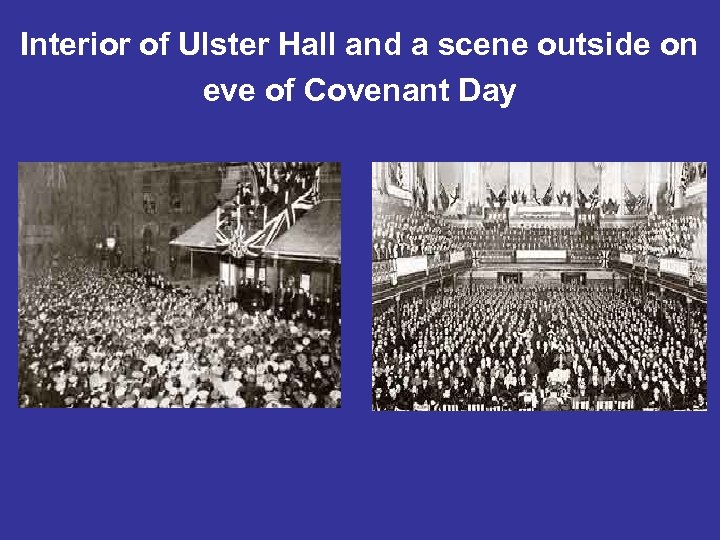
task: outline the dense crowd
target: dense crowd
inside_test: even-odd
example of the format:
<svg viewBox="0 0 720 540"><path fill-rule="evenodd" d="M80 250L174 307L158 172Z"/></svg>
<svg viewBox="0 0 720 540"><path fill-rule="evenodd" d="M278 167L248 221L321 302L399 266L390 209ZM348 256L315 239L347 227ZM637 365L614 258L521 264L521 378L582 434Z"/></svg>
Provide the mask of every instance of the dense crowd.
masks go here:
<svg viewBox="0 0 720 540"><path fill-rule="evenodd" d="M473 223L452 222L443 217L416 210L393 213L378 213L374 215L373 234L373 259L377 261L419 255L428 255L446 252L470 250L511 252L518 249L562 249L581 257L601 250L655 255L661 257L699 258L706 259L706 248L707 222L703 217L695 216L652 215L640 224L629 227L601 227L586 225L575 227L525 226L511 227L493 220L479 224Z"/></svg>
<svg viewBox="0 0 720 540"><path fill-rule="evenodd" d="M227 298L220 285L203 291L175 287L158 275L102 268L75 259L36 276L25 278L19 294L19 406L26 407L339 407L340 403L340 332L331 331L321 309L315 309L293 288L264 302L243 288L241 297Z"/></svg>
<svg viewBox="0 0 720 540"><path fill-rule="evenodd" d="M691 215L679 216L663 216L651 215L646 225L634 227L627 235L620 247L622 251L640 254L650 254L659 257L672 257L706 259L707 229L707 222L703 217Z"/></svg>
<svg viewBox="0 0 720 540"><path fill-rule="evenodd" d="M337 285L331 296L323 296L306 291L301 287L296 287L293 282L287 282L274 291L265 282L248 278L242 278L234 288L220 281L220 290L227 301L229 309L234 310L240 308L246 312L251 313L272 311L278 318L292 320L315 326L330 327L335 330L340 330L332 315L340 313L340 291Z"/></svg>
<svg viewBox="0 0 720 540"><path fill-rule="evenodd" d="M448 251L457 247L451 243L451 232L453 228L440 216L415 209L407 213L402 212L390 214L376 214L374 218L373 237L374 260L378 260L431 254Z"/></svg>
<svg viewBox="0 0 720 540"><path fill-rule="evenodd" d="M373 407L377 410L493 410L622 409L701 410L707 407L707 321L705 304L687 304L684 298L667 292L662 297L633 290L571 286L507 286L478 284L458 286L456 290L405 299L398 307L387 307L373 316Z"/></svg>

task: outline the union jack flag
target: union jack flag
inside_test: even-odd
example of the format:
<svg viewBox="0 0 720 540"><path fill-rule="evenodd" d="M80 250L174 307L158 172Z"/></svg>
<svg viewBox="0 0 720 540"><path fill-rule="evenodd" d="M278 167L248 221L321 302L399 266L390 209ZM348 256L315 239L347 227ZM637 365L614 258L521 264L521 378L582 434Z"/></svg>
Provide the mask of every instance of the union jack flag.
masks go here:
<svg viewBox="0 0 720 540"><path fill-rule="evenodd" d="M608 268L609 260L609 254L610 254L609 250L600 250L601 262L601 267L606 268Z"/></svg>

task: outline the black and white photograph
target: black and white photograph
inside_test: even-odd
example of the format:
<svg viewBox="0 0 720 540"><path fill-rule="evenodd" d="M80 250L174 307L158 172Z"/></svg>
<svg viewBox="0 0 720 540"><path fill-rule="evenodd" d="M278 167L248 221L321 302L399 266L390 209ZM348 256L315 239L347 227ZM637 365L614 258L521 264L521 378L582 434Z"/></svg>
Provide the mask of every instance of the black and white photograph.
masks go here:
<svg viewBox="0 0 720 540"><path fill-rule="evenodd" d="M335 408L341 407L341 251L340 226L341 164L326 162L23 162L18 164L18 407L29 408Z"/></svg>
<svg viewBox="0 0 720 540"><path fill-rule="evenodd" d="M707 162L377 162L372 165L372 409L382 411L707 411Z"/></svg>

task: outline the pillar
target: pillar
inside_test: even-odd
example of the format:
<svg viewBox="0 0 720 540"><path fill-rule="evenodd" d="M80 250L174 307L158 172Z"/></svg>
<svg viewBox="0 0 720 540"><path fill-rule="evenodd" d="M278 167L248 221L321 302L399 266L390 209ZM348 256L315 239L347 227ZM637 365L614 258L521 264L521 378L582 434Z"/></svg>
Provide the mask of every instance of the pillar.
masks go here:
<svg viewBox="0 0 720 540"><path fill-rule="evenodd" d="M571 195L573 206L576 206L576 177L575 173L576 167L575 162L552 162L552 178L554 186L554 195L561 193L565 190ZM538 196L542 197L545 193L539 193ZM557 204L557 198L554 199L554 204Z"/></svg>
<svg viewBox="0 0 720 540"><path fill-rule="evenodd" d="M531 192L532 178L532 162L512 162L509 164L510 174L510 187L508 195L509 205L512 204L511 198L514 192L517 192L519 198L523 191L529 196Z"/></svg>
<svg viewBox="0 0 720 540"><path fill-rule="evenodd" d="M487 162L480 162L478 165L478 184L477 203L481 209L486 206L486 194L485 196L486 188L486 176ZM484 217L484 214L482 210L480 210L481 215Z"/></svg>
<svg viewBox="0 0 720 540"><path fill-rule="evenodd" d="M649 213L656 213L657 200L657 196L662 177L663 177L663 169L664 165L663 163L651 162L649 165L649 172L647 176L646 191L646 196L648 201L652 208Z"/></svg>
<svg viewBox="0 0 720 540"><path fill-rule="evenodd" d="M400 322L401 318L401 299L400 294L396 294L398 295L395 295L396 309L395 320L396 318L396 331L399 335L401 331L401 326Z"/></svg>
<svg viewBox="0 0 720 540"><path fill-rule="evenodd" d="M680 181L682 174L684 162L673 162L671 165L670 179L668 183L668 187L672 187L673 195L673 203L672 208L681 208L683 205L683 196Z"/></svg>
<svg viewBox="0 0 720 540"><path fill-rule="evenodd" d="M467 162L463 164L463 177L461 185L461 191L460 195L463 205L464 211L467 212L467 206L474 203L479 200L480 185L479 164L476 162Z"/></svg>
<svg viewBox="0 0 720 540"><path fill-rule="evenodd" d="M372 188L376 191L381 183L381 170L382 162L372 162Z"/></svg>
<svg viewBox="0 0 720 540"><path fill-rule="evenodd" d="M604 164L602 172L602 181L600 189L601 197L601 202L611 199L620 205L618 214L626 214L624 202L623 189L623 162L608 162Z"/></svg>
<svg viewBox="0 0 720 540"><path fill-rule="evenodd" d="M439 166L438 162L425 162L425 174L428 197L428 211L434 211L435 209L433 203L437 194L437 186L439 179Z"/></svg>
<svg viewBox="0 0 720 540"><path fill-rule="evenodd" d="M412 193L415 189L416 173L416 164L413 162L400 162L403 175L401 182L401 184L404 188Z"/></svg>

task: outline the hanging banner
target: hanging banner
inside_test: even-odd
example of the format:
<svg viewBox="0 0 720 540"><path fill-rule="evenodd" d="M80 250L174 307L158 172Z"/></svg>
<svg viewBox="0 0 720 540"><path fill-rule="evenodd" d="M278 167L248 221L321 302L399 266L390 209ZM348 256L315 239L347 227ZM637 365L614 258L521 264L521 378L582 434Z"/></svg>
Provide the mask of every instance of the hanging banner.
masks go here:
<svg viewBox="0 0 720 540"><path fill-rule="evenodd" d="M427 271L428 267L427 259L425 255L419 256L397 259L397 276L403 276L415 273Z"/></svg>
<svg viewBox="0 0 720 540"><path fill-rule="evenodd" d="M518 262L522 260L527 261L545 261L566 262L567 253L566 250L516 250L516 258Z"/></svg>
<svg viewBox="0 0 720 540"><path fill-rule="evenodd" d="M450 261L449 259L450 264L452 264L465 261L465 253L463 252L453 252L451 253L450 254Z"/></svg>
<svg viewBox="0 0 720 540"><path fill-rule="evenodd" d="M661 272L668 273L685 277L689 277L690 269L689 260L677 259L661 258L659 261L659 268Z"/></svg>

